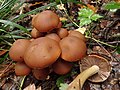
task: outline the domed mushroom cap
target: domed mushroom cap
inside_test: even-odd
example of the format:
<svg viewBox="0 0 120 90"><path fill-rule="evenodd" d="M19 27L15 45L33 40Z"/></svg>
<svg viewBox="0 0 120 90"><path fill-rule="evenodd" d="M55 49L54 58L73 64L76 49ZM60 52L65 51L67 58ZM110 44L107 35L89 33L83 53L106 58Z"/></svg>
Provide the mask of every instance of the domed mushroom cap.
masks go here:
<svg viewBox="0 0 120 90"><path fill-rule="evenodd" d="M34 27L31 32L31 36L34 38L38 38L39 37L44 35L36 29Z"/></svg>
<svg viewBox="0 0 120 90"><path fill-rule="evenodd" d="M20 62L24 60L24 54L26 50L27 47L29 46L30 42L29 40L23 39L19 39L15 41L9 51L9 55L12 60L15 61L20 61Z"/></svg>
<svg viewBox="0 0 120 90"><path fill-rule="evenodd" d="M47 34L46 37L50 38L58 42L60 41L60 37L55 33L49 33L51 34Z"/></svg>
<svg viewBox="0 0 120 90"><path fill-rule="evenodd" d="M89 68L94 65L97 65L99 68L99 72L96 74L92 76L87 80L89 80L93 82L103 82L104 81L109 77L111 69L111 66L107 59L101 56L93 54L94 55L90 54L92 55L89 55L83 58L80 62L81 62L80 69L82 71L83 71Z"/></svg>
<svg viewBox="0 0 120 90"><path fill-rule="evenodd" d="M75 36L79 38L85 42L86 42L86 39L84 35L78 31L73 30L75 31L70 30L72 31L70 31L68 36Z"/></svg>
<svg viewBox="0 0 120 90"><path fill-rule="evenodd" d="M41 32L47 32L52 30L56 28L57 28L58 25L60 21L58 16L56 16L58 15L53 12L49 10L45 10L47 11L44 11L40 13L33 17L32 21L32 25L38 30Z"/></svg>
<svg viewBox="0 0 120 90"><path fill-rule="evenodd" d="M40 37L42 38L38 38L31 42L30 46L28 47L25 53L24 60L27 65L32 68L39 68L41 69L47 67L55 62L60 55L61 51L59 44L59 43L54 40L51 39L46 37Z"/></svg>
<svg viewBox="0 0 120 90"><path fill-rule="evenodd" d="M68 33L67 29L63 28L59 28L57 31L57 35L58 34L60 38L63 38L67 36L68 34Z"/></svg>
<svg viewBox="0 0 120 90"><path fill-rule="evenodd" d="M34 77L39 80L43 80L46 79L50 71L49 68L44 68L42 69L33 69L32 72Z"/></svg>
<svg viewBox="0 0 120 90"><path fill-rule="evenodd" d="M70 36L63 38L60 42L60 46L62 51L61 58L65 60L70 62L74 62L79 60L85 56L86 54L86 49L87 51L86 45L84 41L74 36Z"/></svg>
<svg viewBox="0 0 120 90"><path fill-rule="evenodd" d="M15 66L15 71L16 75L22 75L20 76L27 75L31 72L31 68L30 68L23 62L17 62Z"/></svg>
<svg viewBox="0 0 120 90"><path fill-rule="evenodd" d="M60 75L63 75L68 73L72 68L72 63L65 61L61 59L58 59L52 66L54 72Z"/></svg>

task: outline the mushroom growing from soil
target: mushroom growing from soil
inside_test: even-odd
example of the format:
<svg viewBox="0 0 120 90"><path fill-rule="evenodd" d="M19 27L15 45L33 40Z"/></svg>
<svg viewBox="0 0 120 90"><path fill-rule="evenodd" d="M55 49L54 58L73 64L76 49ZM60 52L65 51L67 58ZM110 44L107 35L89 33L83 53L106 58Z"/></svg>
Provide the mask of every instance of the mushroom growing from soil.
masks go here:
<svg viewBox="0 0 120 90"><path fill-rule="evenodd" d="M27 75L31 72L31 68L30 68L23 62L17 62L15 66L15 74L18 75L22 75L20 76Z"/></svg>
<svg viewBox="0 0 120 90"><path fill-rule="evenodd" d="M50 72L48 66L47 68L41 69L33 69L32 72L34 77L39 80L43 80L46 79L49 73Z"/></svg>
<svg viewBox="0 0 120 90"><path fill-rule="evenodd" d="M61 59L58 59L52 66L54 72L60 75L63 75L68 73L68 71L69 73L72 68L72 63L65 61Z"/></svg>
<svg viewBox="0 0 120 90"><path fill-rule="evenodd" d="M82 90L82 87L84 83L86 80L87 79L91 81L96 83L105 81L109 76L110 75L111 67L111 66L107 59L98 55L90 54L92 55L89 55L83 58L80 62L81 62L80 67L81 72L69 85L67 89L68 90Z"/></svg>
<svg viewBox="0 0 120 90"><path fill-rule="evenodd" d="M24 54L27 48L31 42L29 41L31 40L23 39L19 39L15 41L9 51L9 55L10 57L13 61L17 61L22 62L24 59Z"/></svg>
<svg viewBox="0 0 120 90"><path fill-rule="evenodd" d="M58 34L60 38L63 38L67 36L68 34L68 33L67 29L63 28L59 28L57 31L57 35Z"/></svg>
<svg viewBox="0 0 120 90"><path fill-rule="evenodd" d="M38 38L31 42L31 43L27 49L24 56L24 60L27 65L32 68L37 68L41 69L47 67L55 62L60 55L61 54L61 50L59 44L59 43L54 40L47 37L42 37Z"/></svg>
<svg viewBox="0 0 120 90"><path fill-rule="evenodd" d="M81 32L73 30L70 30L69 33L68 37L69 36L75 36L79 38L85 42L86 42L86 38L85 37Z"/></svg>
<svg viewBox="0 0 120 90"><path fill-rule="evenodd" d="M51 34L46 34L48 35L44 36L52 39L58 42L60 41L60 37L55 33L49 33Z"/></svg>
<svg viewBox="0 0 120 90"><path fill-rule="evenodd" d="M77 37L73 36L69 36L64 38L60 41L60 46L62 51L61 56L61 58L65 60L65 61L74 62L79 60L85 56L86 54L86 50L87 50L85 42Z"/></svg>
<svg viewBox="0 0 120 90"><path fill-rule="evenodd" d="M58 27L58 25L60 21L59 17L58 16L58 15L53 12L49 10L45 10L47 11L44 11L38 14L33 17L32 22L33 27L34 27L41 32L47 32L52 30Z"/></svg>

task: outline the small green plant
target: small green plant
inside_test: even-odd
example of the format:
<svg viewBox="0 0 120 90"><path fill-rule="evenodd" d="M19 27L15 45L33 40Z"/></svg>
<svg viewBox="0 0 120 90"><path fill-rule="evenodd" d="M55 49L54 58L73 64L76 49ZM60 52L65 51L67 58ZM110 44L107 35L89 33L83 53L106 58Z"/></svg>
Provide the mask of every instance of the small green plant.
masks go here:
<svg viewBox="0 0 120 90"><path fill-rule="evenodd" d="M120 3L118 2L112 2L114 1L110 2L106 4L105 4L104 8L108 10L115 9L120 9Z"/></svg>
<svg viewBox="0 0 120 90"><path fill-rule="evenodd" d="M98 14L95 14L94 11L88 8L85 8L81 9L78 13L78 20L80 20L80 24L79 24L82 28L82 26L90 24L92 21L96 21L100 18L102 18L102 16Z"/></svg>

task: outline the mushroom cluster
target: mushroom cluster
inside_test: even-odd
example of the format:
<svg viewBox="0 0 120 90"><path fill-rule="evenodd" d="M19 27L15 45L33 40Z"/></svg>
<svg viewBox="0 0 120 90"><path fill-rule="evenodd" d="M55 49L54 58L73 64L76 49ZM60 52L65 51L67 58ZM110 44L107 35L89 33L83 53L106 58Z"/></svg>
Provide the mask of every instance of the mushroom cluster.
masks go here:
<svg viewBox="0 0 120 90"><path fill-rule="evenodd" d="M32 40L22 39L16 40L13 44L11 48L10 47L9 55L12 60L17 62L15 67L15 71L16 75L27 75L31 72L36 79L42 80L46 78L50 72L51 70L58 74L62 75L67 73L71 70L72 66L72 62L74 62L78 61L83 58L86 54L86 50L87 50L85 42L86 42L84 35L77 31L71 30L68 31L67 29L63 28L62 29L62 24L60 21L59 16L55 13L49 10L46 10L38 14L33 17L32 22L33 30L32 28L31 34Z"/></svg>

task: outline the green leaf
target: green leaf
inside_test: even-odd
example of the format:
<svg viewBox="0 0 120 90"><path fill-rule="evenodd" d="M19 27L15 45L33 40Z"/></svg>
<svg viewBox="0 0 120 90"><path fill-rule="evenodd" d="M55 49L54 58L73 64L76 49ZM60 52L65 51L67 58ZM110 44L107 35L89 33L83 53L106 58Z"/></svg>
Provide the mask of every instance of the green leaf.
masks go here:
<svg viewBox="0 0 120 90"><path fill-rule="evenodd" d="M118 46L117 49L117 53L120 54L120 46Z"/></svg>
<svg viewBox="0 0 120 90"><path fill-rule="evenodd" d="M95 14L91 16L91 20L96 21L98 21L96 20L103 17L98 14Z"/></svg>
<svg viewBox="0 0 120 90"><path fill-rule="evenodd" d="M85 8L81 9L78 13L79 17L83 17L90 18L92 15L93 14L95 13L90 9L88 8Z"/></svg>
<svg viewBox="0 0 120 90"><path fill-rule="evenodd" d="M57 87L61 87L60 86L61 83L66 83L64 82L65 78L66 78L70 76L70 74L65 74L67 75L61 76L58 78L56 83Z"/></svg>
<svg viewBox="0 0 120 90"><path fill-rule="evenodd" d="M68 84L66 83L61 83L59 89L60 90L67 90Z"/></svg>
<svg viewBox="0 0 120 90"><path fill-rule="evenodd" d="M83 25L87 25L91 23L92 21L88 18L83 18L80 20L80 24L81 28Z"/></svg>
<svg viewBox="0 0 120 90"><path fill-rule="evenodd" d="M118 2L110 2L106 4L104 8L109 10L112 9L120 9L120 3Z"/></svg>
<svg viewBox="0 0 120 90"><path fill-rule="evenodd" d="M8 58L8 53L7 53L1 58L0 59L0 64L5 60Z"/></svg>

